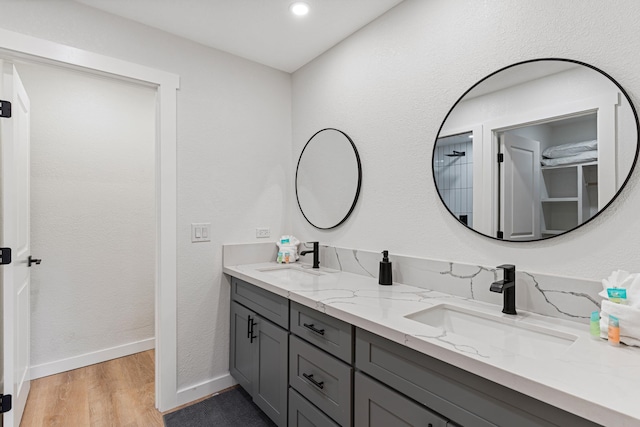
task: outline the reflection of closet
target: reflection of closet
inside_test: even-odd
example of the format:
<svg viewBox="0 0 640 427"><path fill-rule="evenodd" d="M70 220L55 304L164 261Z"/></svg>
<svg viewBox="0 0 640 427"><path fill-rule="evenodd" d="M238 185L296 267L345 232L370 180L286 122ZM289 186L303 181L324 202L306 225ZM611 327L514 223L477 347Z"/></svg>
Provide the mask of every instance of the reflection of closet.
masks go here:
<svg viewBox="0 0 640 427"><path fill-rule="evenodd" d="M542 233L543 237L562 233L576 227L591 218L598 210L598 194L597 187L598 163L593 161L585 163L556 166L542 166L541 195L542 221Z"/></svg>
<svg viewBox="0 0 640 427"><path fill-rule="evenodd" d="M598 161L551 166L542 166L540 174L540 207L541 211L540 228L542 237L549 237L574 228L593 217L598 211L598 176L599 168ZM598 140L597 113L591 112L513 129L509 131L516 135L539 141L541 152L548 148L566 144ZM600 173L607 172L606 168L601 164Z"/></svg>

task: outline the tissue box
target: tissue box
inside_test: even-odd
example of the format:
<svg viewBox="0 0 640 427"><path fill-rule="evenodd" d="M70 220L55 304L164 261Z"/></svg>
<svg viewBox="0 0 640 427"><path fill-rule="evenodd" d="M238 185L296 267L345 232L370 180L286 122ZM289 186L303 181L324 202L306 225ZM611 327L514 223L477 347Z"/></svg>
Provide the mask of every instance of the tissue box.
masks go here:
<svg viewBox="0 0 640 427"><path fill-rule="evenodd" d="M614 303L608 300L603 300L601 304L601 316L600 321L601 337L607 337L608 330L609 314L618 318L620 323L620 342L632 346L640 347L640 309L635 307Z"/></svg>

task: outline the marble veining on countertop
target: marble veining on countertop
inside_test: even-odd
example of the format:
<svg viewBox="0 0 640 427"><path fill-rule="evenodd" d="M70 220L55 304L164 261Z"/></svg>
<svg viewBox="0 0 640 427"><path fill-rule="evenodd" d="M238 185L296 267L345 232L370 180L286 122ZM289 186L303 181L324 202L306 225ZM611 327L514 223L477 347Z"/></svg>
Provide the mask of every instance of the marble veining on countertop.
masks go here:
<svg viewBox="0 0 640 427"><path fill-rule="evenodd" d="M330 269L321 269L322 275L300 273L292 277L278 276L264 270L279 266L272 262L224 266L225 273L379 335L545 402L603 425L628 426L640 426L640 408L635 399L640 381L640 349L626 346L612 347L604 340L594 340L589 336L588 323L579 323L527 312L519 309L516 318L501 313L501 306L429 289L430 283L423 283L421 287L396 283L391 286L378 286L377 278ZM510 322L521 322L529 327L551 328L559 333L576 336L577 340L561 353L529 357L418 322L404 317L439 304L446 304L508 318ZM295 263L292 269L302 269L310 267Z"/></svg>
<svg viewBox="0 0 640 427"><path fill-rule="evenodd" d="M502 273L495 267L421 258L395 254L391 254L390 259L393 263L393 279L400 283L436 290L474 300L498 304L502 296L489 291L488 283L498 280ZM602 290L601 281L572 278L524 271L518 267L517 276L518 280L517 305L524 310L548 316L577 321L588 321L591 312L600 308L598 293ZM369 251L328 246L321 246L322 265L346 272L377 278L377 270L381 253Z"/></svg>

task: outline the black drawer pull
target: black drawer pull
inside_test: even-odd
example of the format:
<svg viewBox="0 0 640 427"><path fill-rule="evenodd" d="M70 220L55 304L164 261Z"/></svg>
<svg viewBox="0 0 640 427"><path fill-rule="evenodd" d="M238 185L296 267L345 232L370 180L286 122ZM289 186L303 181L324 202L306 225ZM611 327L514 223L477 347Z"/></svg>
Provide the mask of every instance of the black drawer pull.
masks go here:
<svg viewBox="0 0 640 427"><path fill-rule="evenodd" d="M247 320L248 321L247 326L247 331L248 333L247 338L250 338L252 334L251 327L252 329L252 320L250 315L248 315Z"/></svg>
<svg viewBox="0 0 640 427"><path fill-rule="evenodd" d="M310 324L304 323L303 326L309 329L318 334L323 335L324 335L325 331L324 329L318 329L314 327L314 324Z"/></svg>
<svg viewBox="0 0 640 427"><path fill-rule="evenodd" d="M310 381L311 383L320 389L323 389L324 387L324 382L322 381L318 382L313 378L313 374L309 375L305 373L303 373L303 377Z"/></svg>

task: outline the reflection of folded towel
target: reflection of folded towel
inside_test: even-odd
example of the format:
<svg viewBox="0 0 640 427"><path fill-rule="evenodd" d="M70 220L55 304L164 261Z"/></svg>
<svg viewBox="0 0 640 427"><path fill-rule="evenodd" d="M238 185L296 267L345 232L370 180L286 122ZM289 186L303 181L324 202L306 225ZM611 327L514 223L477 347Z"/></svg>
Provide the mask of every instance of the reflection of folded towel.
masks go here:
<svg viewBox="0 0 640 427"><path fill-rule="evenodd" d="M628 345L633 346L640 347L640 309L633 307L617 304L607 300L603 300L601 305L600 322L601 337L608 337L608 329L609 315L613 315L619 319L620 335L620 341Z"/></svg>
<svg viewBox="0 0 640 427"><path fill-rule="evenodd" d="M630 274L629 272L621 270L617 270L612 272L608 278L602 280L603 290L599 295L608 300L607 288L623 288L627 290L627 296L626 305L640 309L640 274L636 273Z"/></svg>
<svg viewBox="0 0 640 427"><path fill-rule="evenodd" d="M555 166L568 164L579 163L590 161L598 160L598 150L592 150L590 151L585 151L580 153L565 157L553 158L543 158L540 163L544 166Z"/></svg>
<svg viewBox="0 0 640 427"><path fill-rule="evenodd" d="M568 157L586 151L597 150L597 140L592 140L590 141L585 141L565 144L554 146L549 147L543 151L542 155L546 158L553 158Z"/></svg>

